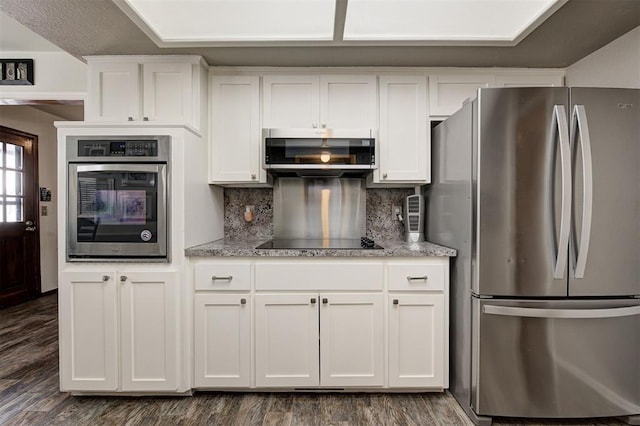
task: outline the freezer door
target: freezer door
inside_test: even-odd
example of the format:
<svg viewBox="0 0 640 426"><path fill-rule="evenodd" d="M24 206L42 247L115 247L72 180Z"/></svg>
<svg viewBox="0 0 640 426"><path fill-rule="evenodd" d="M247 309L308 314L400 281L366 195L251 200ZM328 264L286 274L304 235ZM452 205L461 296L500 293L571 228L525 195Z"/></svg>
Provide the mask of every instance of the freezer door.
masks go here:
<svg viewBox="0 0 640 426"><path fill-rule="evenodd" d="M596 301L540 301L534 302L473 300L474 336L472 374L472 407L477 414L491 416L530 417L587 417L633 415L640 414L640 309L640 299Z"/></svg>
<svg viewBox="0 0 640 426"><path fill-rule="evenodd" d="M567 116L568 88L511 88L506 89L482 89L479 93L478 129L476 142L478 153L478 170L476 186L477 220L476 258L474 263L477 269L472 282L472 290L478 295L525 297L567 296L567 261L571 199L570 158Z"/></svg>
<svg viewBox="0 0 640 426"><path fill-rule="evenodd" d="M573 237L571 243L569 278L569 296L599 296L640 295L640 90L589 88L571 88L571 138L574 169L574 182Z"/></svg>

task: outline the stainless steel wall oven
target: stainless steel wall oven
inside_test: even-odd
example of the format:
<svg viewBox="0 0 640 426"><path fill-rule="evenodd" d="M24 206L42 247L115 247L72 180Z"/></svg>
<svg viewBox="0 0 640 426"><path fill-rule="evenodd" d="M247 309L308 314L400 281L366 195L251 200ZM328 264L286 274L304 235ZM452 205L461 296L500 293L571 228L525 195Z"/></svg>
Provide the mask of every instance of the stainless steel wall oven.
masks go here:
<svg viewBox="0 0 640 426"><path fill-rule="evenodd" d="M169 261L168 243L169 231L168 212L169 204L170 136L69 136L66 143L68 177L67 220L67 261L122 260Z"/></svg>

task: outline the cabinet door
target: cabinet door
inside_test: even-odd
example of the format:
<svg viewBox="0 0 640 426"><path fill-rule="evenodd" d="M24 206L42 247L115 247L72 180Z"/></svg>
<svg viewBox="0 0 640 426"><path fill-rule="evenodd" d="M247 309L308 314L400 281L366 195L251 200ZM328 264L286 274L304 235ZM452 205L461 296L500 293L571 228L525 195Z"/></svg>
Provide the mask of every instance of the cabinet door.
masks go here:
<svg viewBox="0 0 640 426"><path fill-rule="evenodd" d="M377 97L376 76L324 75L320 77L320 126L330 128L348 128L377 129Z"/></svg>
<svg viewBox="0 0 640 426"><path fill-rule="evenodd" d="M144 102L143 119L151 121L164 121L192 123L193 106L192 101L192 64L186 63L145 63L143 67L143 96Z"/></svg>
<svg viewBox="0 0 640 426"><path fill-rule="evenodd" d="M121 310L120 314L121 326L122 390L131 391L177 390L178 352L178 314L179 298L177 272L127 272L117 276L121 287Z"/></svg>
<svg viewBox="0 0 640 426"><path fill-rule="evenodd" d="M117 288L114 272L65 272L60 274L59 292L60 350L60 386L62 391L115 391L118 387L118 353Z"/></svg>
<svg viewBox="0 0 640 426"><path fill-rule="evenodd" d="M135 62L90 62L89 65L87 102L85 112L87 121L116 121L139 120L141 108L140 87L140 77L139 64Z"/></svg>
<svg viewBox="0 0 640 426"><path fill-rule="evenodd" d="M261 130L259 113L260 109L259 76L213 76L211 82L211 156L211 179L212 183L244 182L249 183L266 182L266 174L261 165Z"/></svg>
<svg viewBox="0 0 640 426"><path fill-rule="evenodd" d="M382 294L363 294L321 293L320 330L321 386L380 386L384 384L383 370L384 338Z"/></svg>
<svg viewBox="0 0 640 426"><path fill-rule="evenodd" d="M317 76L263 76L263 128L310 128L319 127L319 80Z"/></svg>
<svg viewBox="0 0 640 426"><path fill-rule="evenodd" d="M251 303L248 294L196 294L195 299L194 337L195 359L195 387L250 387L250 346Z"/></svg>
<svg viewBox="0 0 640 426"><path fill-rule="evenodd" d="M388 295L389 311L389 387L424 387L443 388L445 383L445 359L447 346L445 340L444 295L440 294L421 295L415 294Z"/></svg>
<svg viewBox="0 0 640 426"><path fill-rule="evenodd" d="M275 294L265 295L261 294L255 296L255 302L256 346L255 351L256 361L256 387L302 387L319 385L319 324L317 295L309 294Z"/></svg>
<svg viewBox="0 0 640 426"><path fill-rule="evenodd" d="M376 183L410 182L417 183L428 183L430 179L430 134L428 130L428 122L426 76L380 76L380 124L379 128L380 166L373 176Z"/></svg>
<svg viewBox="0 0 640 426"><path fill-rule="evenodd" d="M484 88L493 87L495 83L495 76L488 74L482 74L467 75L456 74L446 75L433 75L429 76L429 92L430 112L431 116L446 117L451 115L461 108L466 99L475 97L478 88Z"/></svg>

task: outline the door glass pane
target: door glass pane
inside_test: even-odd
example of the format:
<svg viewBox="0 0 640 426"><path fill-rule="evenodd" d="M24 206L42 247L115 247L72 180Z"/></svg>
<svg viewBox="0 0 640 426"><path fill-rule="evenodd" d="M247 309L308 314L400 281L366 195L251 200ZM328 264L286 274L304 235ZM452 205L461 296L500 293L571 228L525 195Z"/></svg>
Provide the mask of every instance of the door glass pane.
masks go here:
<svg viewBox="0 0 640 426"><path fill-rule="evenodd" d="M12 171L6 170L6 195L23 195L23 172Z"/></svg>
<svg viewBox="0 0 640 426"><path fill-rule="evenodd" d="M3 170L0 169L0 196L4 195L4 186L3 182L4 174Z"/></svg>
<svg viewBox="0 0 640 426"><path fill-rule="evenodd" d="M4 197L0 196L0 223L4 222Z"/></svg>
<svg viewBox="0 0 640 426"><path fill-rule="evenodd" d="M21 197L6 197L6 222L23 222L23 217L24 199Z"/></svg>
<svg viewBox="0 0 640 426"><path fill-rule="evenodd" d="M4 165L4 148L5 144L2 142L0 142L0 167L1 169Z"/></svg>
<svg viewBox="0 0 640 426"><path fill-rule="evenodd" d="M22 170L23 166L23 147L10 144L6 144L6 167L15 169Z"/></svg>

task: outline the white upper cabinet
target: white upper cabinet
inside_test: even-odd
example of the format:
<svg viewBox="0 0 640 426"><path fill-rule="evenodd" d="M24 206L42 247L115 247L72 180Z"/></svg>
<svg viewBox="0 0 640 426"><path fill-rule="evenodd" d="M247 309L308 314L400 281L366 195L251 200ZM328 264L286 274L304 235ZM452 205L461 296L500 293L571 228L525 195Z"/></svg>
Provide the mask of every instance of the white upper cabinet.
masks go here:
<svg viewBox="0 0 640 426"><path fill-rule="evenodd" d="M319 127L319 81L317 76L263 76L263 128L308 128Z"/></svg>
<svg viewBox="0 0 640 426"><path fill-rule="evenodd" d="M429 115L427 107L427 76L412 76L398 75L396 76L381 76L379 84L380 92L379 155L379 168L373 173L373 182L387 184L422 184L430 182L430 132L428 131Z"/></svg>
<svg viewBox="0 0 640 426"><path fill-rule="evenodd" d="M495 80L495 87L558 87L564 85L564 79L562 73L558 72L548 73L544 73L526 72L528 73L514 74L497 74Z"/></svg>
<svg viewBox="0 0 640 426"><path fill-rule="evenodd" d="M261 164L262 147L261 140L259 76L211 76L210 89L211 132L210 137L210 163L211 167L210 182L217 184L235 184L242 183L251 184L267 182L267 176Z"/></svg>
<svg viewBox="0 0 640 426"><path fill-rule="evenodd" d="M88 67L88 92L84 118L88 121L157 121L186 123L199 130L201 114L203 68L199 57L157 56L152 57L120 56L115 57L105 56L87 57Z"/></svg>
<svg viewBox="0 0 640 426"><path fill-rule="evenodd" d="M330 128L352 128L377 129L377 101L376 76L348 75L322 75L320 79L320 126Z"/></svg>
<svg viewBox="0 0 640 426"><path fill-rule="evenodd" d="M429 97L430 115L437 117L445 117L452 114L462 107L465 100L475 97L478 88L486 88L495 86L495 75L491 74L476 73L472 74L434 74L429 76Z"/></svg>
<svg viewBox="0 0 640 426"><path fill-rule="evenodd" d="M299 76L263 76L263 128L376 128L376 77L372 75L307 75Z"/></svg>

